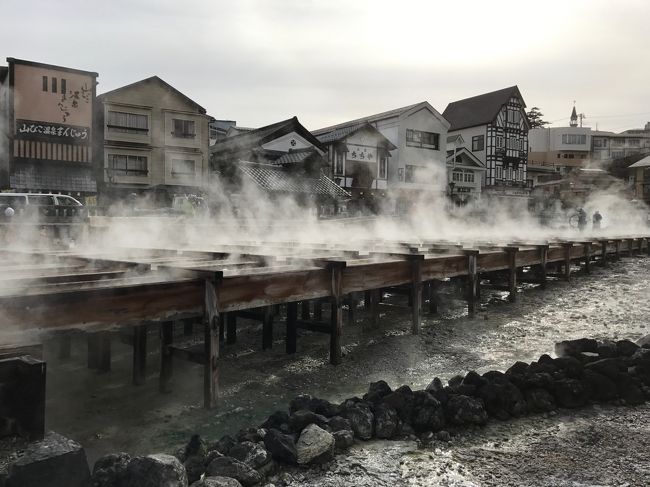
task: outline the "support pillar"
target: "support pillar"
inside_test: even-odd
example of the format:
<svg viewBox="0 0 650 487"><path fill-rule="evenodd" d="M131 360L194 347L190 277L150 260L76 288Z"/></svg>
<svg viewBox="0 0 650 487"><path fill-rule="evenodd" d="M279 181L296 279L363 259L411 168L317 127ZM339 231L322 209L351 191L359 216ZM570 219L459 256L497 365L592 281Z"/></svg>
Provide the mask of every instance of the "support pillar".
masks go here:
<svg viewBox="0 0 650 487"><path fill-rule="evenodd" d="M147 350L146 346L147 334L147 329L146 325L138 325L133 327L133 339L132 343L133 351L132 382L135 385L140 385L144 384L146 376L146 364Z"/></svg>
<svg viewBox="0 0 650 487"><path fill-rule="evenodd" d="M172 376L173 368L172 356L170 348L173 342L173 322L165 322L160 325L160 335L161 339L160 352L160 363L159 386L159 391L163 393L167 392L171 392L169 384Z"/></svg>
<svg viewBox="0 0 650 487"><path fill-rule="evenodd" d="M633 246L634 248L634 239L626 239L628 247L628 255L629 257L633 257L634 255Z"/></svg>
<svg viewBox="0 0 650 487"><path fill-rule="evenodd" d="M538 247L540 254L539 277L539 282L542 288L546 288L547 282L547 267L548 251L549 245L539 245Z"/></svg>
<svg viewBox="0 0 650 487"><path fill-rule="evenodd" d="M569 242L570 243L563 243L564 255L564 279L568 281L570 280L571 270L571 254L573 243Z"/></svg>
<svg viewBox="0 0 650 487"><path fill-rule="evenodd" d="M422 263L424 259L424 255L420 254L409 255L411 266L411 291L410 296L412 304L411 308L412 312L412 334L419 334L421 323L422 285Z"/></svg>
<svg viewBox="0 0 650 487"><path fill-rule="evenodd" d="M585 261L585 271L588 275L590 272L591 248L591 242L587 242L582 245L584 245Z"/></svg>
<svg viewBox="0 0 650 487"><path fill-rule="evenodd" d="M341 349L342 319L342 270L345 266L345 262L330 262L331 280L331 323L330 346L330 363L337 366L341 361L342 356Z"/></svg>
<svg viewBox="0 0 650 487"><path fill-rule="evenodd" d="M297 302L291 302L287 304L287 310L286 333L286 354L292 354L296 352L297 338L297 323L298 309Z"/></svg>
<svg viewBox="0 0 650 487"><path fill-rule="evenodd" d="M369 311L371 306L370 304L371 296L371 291L367 290L365 291L364 292L364 309L367 311Z"/></svg>
<svg viewBox="0 0 650 487"><path fill-rule="evenodd" d="M509 267L509 271L508 288L509 294L508 298L510 302L516 302L517 286L517 273L516 256L519 249L516 247L507 247L506 250L508 257Z"/></svg>
<svg viewBox="0 0 650 487"><path fill-rule="evenodd" d="M272 348L273 340L273 310L271 306L265 306L263 313L263 350L270 349Z"/></svg>
<svg viewBox="0 0 650 487"><path fill-rule="evenodd" d="M89 333L87 336L87 365L88 369L95 370L99 369L99 361L101 346L100 338L99 333Z"/></svg>
<svg viewBox="0 0 650 487"><path fill-rule="evenodd" d="M205 285L204 318L205 322L204 327L204 408L208 409L215 407L219 396L219 309L216 288L217 282L205 279Z"/></svg>
<svg viewBox="0 0 650 487"><path fill-rule="evenodd" d="M439 297L438 291L439 293L440 282L436 280L429 281L429 313L433 314L438 313Z"/></svg>
<svg viewBox="0 0 650 487"><path fill-rule="evenodd" d="M479 286L478 271L478 265L477 265L479 250L465 250L468 260L467 294L468 308L468 314L470 317L474 317L476 312L477 307Z"/></svg>
<svg viewBox="0 0 650 487"><path fill-rule="evenodd" d="M615 260L618 261L620 260L621 256L621 240L619 239L617 239L613 242L615 242Z"/></svg>

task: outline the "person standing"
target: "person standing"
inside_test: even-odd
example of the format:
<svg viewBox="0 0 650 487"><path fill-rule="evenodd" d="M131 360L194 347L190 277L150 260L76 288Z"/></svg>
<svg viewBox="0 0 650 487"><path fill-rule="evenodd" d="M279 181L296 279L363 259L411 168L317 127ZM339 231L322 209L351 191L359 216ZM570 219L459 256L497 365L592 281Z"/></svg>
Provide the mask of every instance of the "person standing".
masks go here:
<svg viewBox="0 0 650 487"><path fill-rule="evenodd" d="M585 228L587 224L587 215L584 209L580 208L578 211L578 228L581 233Z"/></svg>
<svg viewBox="0 0 650 487"><path fill-rule="evenodd" d="M592 225L593 230L597 230L601 228L601 224L602 216L597 209L596 211L593 215L592 220Z"/></svg>

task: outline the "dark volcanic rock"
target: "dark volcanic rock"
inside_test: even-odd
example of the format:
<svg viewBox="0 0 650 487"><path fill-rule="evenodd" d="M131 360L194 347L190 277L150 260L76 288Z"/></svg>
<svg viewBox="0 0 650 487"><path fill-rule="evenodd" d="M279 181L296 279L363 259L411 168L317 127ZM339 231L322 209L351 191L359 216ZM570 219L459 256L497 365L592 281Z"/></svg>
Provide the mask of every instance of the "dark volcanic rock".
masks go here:
<svg viewBox="0 0 650 487"><path fill-rule="evenodd" d="M481 398L485 404L485 408L489 415L501 419L507 419L511 416L518 416L527 412L527 406L521 391L505 377L494 376L496 380L485 385L477 392L477 396Z"/></svg>
<svg viewBox="0 0 650 487"><path fill-rule="evenodd" d="M329 461L333 459L336 440L333 435L316 425L312 424L304 428L296 444L297 455L298 463L303 465L321 463Z"/></svg>
<svg viewBox="0 0 650 487"><path fill-rule="evenodd" d="M384 397L383 402L396 410L401 420L406 422L410 421L413 409L413 391L407 386L403 386Z"/></svg>
<svg viewBox="0 0 650 487"><path fill-rule="evenodd" d="M597 352L601 358L612 358L617 356L618 354L615 342L607 340L607 341L600 342L597 348Z"/></svg>
<svg viewBox="0 0 650 487"><path fill-rule="evenodd" d="M621 340L616 342L616 347L617 355L621 356L628 357L632 356L640 346L629 340Z"/></svg>
<svg viewBox="0 0 650 487"><path fill-rule="evenodd" d="M335 445L336 449L340 450L344 450L350 448L354 443L354 436L352 431L344 430L339 430L341 431L336 431L332 433L335 440Z"/></svg>
<svg viewBox="0 0 650 487"><path fill-rule="evenodd" d="M363 400L368 402L375 403L379 402L384 397L392 392L392 390L388 384L385 381L381 380L380 381L374 382L370 384L368 392L363 396Z"/></svg>
<svg viewBox="0 0 650 487"><path fill-rule="evenodd" d="M530 365L524 362L518 361L505 371L507 375L518 375L522 376L526 374L528 370L529 366Z"/></svg>
<svg viewBox="0 0 650 487"><path fill-rule="evenodd" d="M373 435L374 415L368 403L363 402L359 402L345 409L343 414L350 422L353 431L356 437L365 440L371 439Z"/></svg>
<svg viewBox="0 0 650 487"><path fill-rule="evenodd" d="M445 424L445 420L443 410L440 402L433 397L428 391L415 391L413 394L412 404L411 425L416 432L437 431L443 428Z"/></svg>
<svg viewBox="0 0 650 487"><path fill-rule="evenodd" d="M565 340L555 344L555 352L558 357L574 356L582 352L597 352L598 346L598 342L593 339L582 338L575 340Z"/></svg>
<svg viewBox="0 0 650 487"><path fill-rule="evenodd" d="M621 373L625 371L625 366L622 360L618 358L606 358L590 363L585 366L585 370L589 370L606 376L613 380L617 380Z"/></svg>
<svg viewBox="0 0 650 487"><path fill-rule="evenodd" d="M247 465L231 457L222 457L214 460L206 467L206 476L213 476L230 477L235 479L241 483L244 487L252 486L260 482L262 479L261 475L255 470Z"/></svg>
<svg viewBox="0 0 650 487"><path fill-rule="evenodd" d="M470 371L465 376L462 381L461 386L471 386L477 389L481 387L488 382L475 371Z"/></svg>
<svg viewBox="0 0 650 487"><path fill-rule="evenodd" d="M289 417L288 413L284 411L276 411L269 416L265 422L260 425L263 429L276 429L281 430L283 425L288 425Z"/></svg>
<svg viewBox="0 0 650 487"><path fill-rule="evenodd" d="M244 441L234 446L230 451L230 456L246 464L254 469L258 469L267 464L271 459L271 455L262 444L248 441Z"/></svg>
<svg viewBox="0 0 650 487"><path fill-rule="evenodd" d="M440 391L444 389L444 386L440 378L436 377L435 377L426 388L426 390L432 393L436 391Z"/></svg>
<svg viewBox="0 0 650 487"><path fill-rule="evenodd" d="M329 427L332 432L343 431L348 431L352 432L352 428L351 424L349 420L340 416L335 416L330 418L328 423Z"/></svg>
<svg viewBox="0 0 650 487"><path fill-rule="evenodd" d="M271 454L274 459L286 463L293 464L297 463L297 454L295 444L294 437L290 435L284 434L277 430L270 429L264 439L264 444L266 448Z"/></svg>
<svg viewBox="0 0 650 487"><path fill-rule="evenodd" d="M645 396L639 385L635 382L633 378L627 375L621 375L616 384L620 397L624 400L627 405L638 405L645 402Z"/></svg>
<svg viewBox="0 0 650 487"><path fill-rule="evenodd" d="M127 480L125 484L126 487L156 487L160 486L173 487L187 487L188 481L185 469L179 460L175 457L171 455L161 454L156 454L145 456L132 458L127 467Z"/></svg>
<svg viewBox="0 0 650 487"><path fill-rule="evenodd" d="M374 413L375 425L375 437L382 439L389 439L393 437L397 429L399 417L396 410L383 402L375 407Z"/></svg>
<svg viewBox="0 0 650 487"><path fill-rule="evenodd" d="M618 390L615 382L607 376L595 371L590 368L586 368L584 374L584 380L590 387L593 399L600 401L606 401L616 399L618 396Z"/></svg>
<svg viewBox="0 0 650 487"><path fill-rule="evenodd" d="M450 397L449 401L445 407L445 415L447 420L453 424L457 425L470 424L475 424L482 425L486 423L488 419L487 413L481 400L472 397L461 395L455 395Z"/></svg>
<svg viewBox="0 0 650 487"><path fill-rule="evenodd" d="M525 397L528 408L530 412L548 412L556 409L556 403L552 394L545 389L541 388L533 388L525 391Z"/></svg>
<svg viewBox="0 0 650 487"><path fill-rule="evenodd" d="M234 438L229 435L225 435L216 442L212 444L208 447L208 451L216 450L223 455L228 455L231 448L237 443Z"/></svg>
<svg viewBox="0 0 650 487"><path fill-rule="evenodd" d="M261 442L266 434L266 428L247 428L239 431L236 436L236 442L243 442L247 441L255 443Z"/></svg>
<svg viewBox="0 0 650 487"><path fill-rule="evenodd" d="M10 465L5 485L9 487L86 487L90 479L90 474L84 449L79 444L56 433L48 433L43 440L30 444L25 451L14 463Z"/></svg>
<svg viewBox="0 0 650 487"><path fill-rule="evenodd" d="M289 407L290 414L299 410L304 409L311 411L324 416L328 418L333 416L340 415L340 410L339 406L333 404L326 400L314 397L310 395L304 394L298 396L291 401Z"/></svg>
<svg viewBox="0 0 650 487"><path fill-rule="evenodd" d="M559 406L569 408L575 408L583 406L589 401L589 391L585 383L576 379L564 378L555 381L553 385L553 394Z"/></svg>
<svg viewBox="0 0 650 487"><path fill-rule="evenodd" d="M452 387L458 386L462 383L464 378L462 375L458 374L448 380L448 385Z"/></svg>
<svg viewBox="0 0 650 487"><path fill-rule="evenodd" d="M203 479L191 484L190 487L242 487L242 484L235 479L227 477L215 476L205 477Z"/></svg>
<svg viewBox="0 0 650 487"><path fill-rule="evenodd" d="M566 377L575 379L579 379L583 376L584 366L575 356L562 356L564 357L559 357L554 360L554 364L558 370L562 371Z"/></svg>
<svg viewBox="0 0 650 487"><path fill-rule="evenodd" d="M188 483L192 483L200 479L205 472L206 460L206 456L194 455L185 459L183 463L185 470L187 475Z"/></svg>
<svg viewBox="0 0 650 487"><path fill-rule="evenodd" d="M289 427L291 431L299 435L304 428L310 424L316 424L322 428L326 428L328 425L328 420L326 417L306 409L302 409L294 412L289 418Z"/></svg>
<svg viewBox="0 0 650 487"><path fill-rule="evenodd" d="M107 487L122 486L126 479L127 467L131 457L126 453L118 453L114 454L109 454L99 458L94 464L91 482L91 487Z"/></svg>

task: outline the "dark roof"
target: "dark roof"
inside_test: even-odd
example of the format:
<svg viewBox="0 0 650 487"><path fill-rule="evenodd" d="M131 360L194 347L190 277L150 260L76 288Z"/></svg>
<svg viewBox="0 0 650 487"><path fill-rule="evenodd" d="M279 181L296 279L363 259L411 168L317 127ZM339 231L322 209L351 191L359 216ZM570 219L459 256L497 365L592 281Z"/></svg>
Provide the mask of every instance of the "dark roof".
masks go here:
<svg viewBox="0 0 650 487"><path fill-rule="evenodd" d="M426 102L420 102L414 104L383 112L342 123L319 129L312 132L315 135L321 135L332 131L338 129L352 126L356 127L364 123L371 123L377 121L382 120L396 116L399 116L404 113L421 104L428 103Z"/></svg>
<svg viewBox="0 0 650 487"><path fill-rule="evenodd" d="M368 130L373 132L380 136L383 140L384 144L388 150L395 150L397 147L374 127L368 122L366 121L356 125L351 125L335 129L329 132L321 132L317 136L318 140L324 143L329 143L341 141L350 135L361 130Z"/></svg>
<svg viewBox="0 0 650 487"><path fill-rule="evenodd" d="M496 117L502 106L507 103L509 99L515 96L519 97L522 101L524 107L526 106L517 86L515 85L504 89L480 95L450 103L442 114L451 124L449 131L452 131L487 124L493 121Z"/></svg>
<svg viewBox="0 0 650 487"><path fill-rule="evenodd" d="M485 164L479 159L470 151L464 147L459 147L456 151L452 150L446 150L446 164L454 163L454 156L464 156L472 162L476 166L482 169L486 169Z"/></svg>
<svg viewBox="0 0 650 487"><path fill-rule="evenodd" d="M27 66L40 67L78 74L87 75L93 77L97 77L99 76L97 72L93 72L71 68L64 67L56 65L24 60L11 57L6 58L6 60L9 63L25 65Z"/></svg>
<svg viewBox="0 0 650 487"><path fill-rule="evenodd" d="M97 191L97 186L90 168L80 168L64 166L52 166L15 163L14 171L10 176L10 185L14 188L38 190L64 191L92 193Z"/></svg>
<svg viewBox="0 0 650 487"><path fill-rule="evenodd" d="M205 108L204 108L168 83L157 76L153 76L118 88L117 88L101 94L97 96L98 99L102 99L112 94L146 83L157 83L169 91L179 96L195 108L201 113L205 114L206 112Z"/></svg>
<svg viewBox="0 0 650 487"><path fill-rule="evenodd" d="M210 149L212 153L227 152L237 152L243 150L251 150L257 148L266 143L294 131L323 152L325 149L319 140L313 135L298 121L297 116L292 118L256 129L242 132L223 139L216 142Z"/></svg>
<svg viewBox="0 0 650 487"><path fill-rule="evenodd" d="M309 150L304 150L286 153L282 155L277 159L271 162L275 165L279 165L294 164L302 162L309 157L315 154L315 150L311 149L307 149Z"/></svg>
<svg viewBox="0 0 650 487"><path fill-rule="evenodd" d="M266 164L261 164L243 161L239 161L237 166L240 171L262 189L273 192L277 192L303 194L311 194L327 196L335 198L349 198L351 195L333 181L322 174L317 178L309 178L302 176L295 176L279 167Z"/></svg>

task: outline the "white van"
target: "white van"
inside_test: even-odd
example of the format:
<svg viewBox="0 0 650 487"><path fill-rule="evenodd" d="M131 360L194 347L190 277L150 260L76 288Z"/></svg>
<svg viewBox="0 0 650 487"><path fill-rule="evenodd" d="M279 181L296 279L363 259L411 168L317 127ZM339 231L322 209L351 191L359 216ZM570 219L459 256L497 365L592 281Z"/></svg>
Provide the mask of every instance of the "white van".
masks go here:
<svg viewBox="0 0 650 487"><path fill-rule="evenodd" d="M0 193L0 212L4 213L6 209L11 208L16 215L38 213L39 215L55 217L65 217L84 216L84 209L82 203L70 196L64 195L33 193Z"/></svg>

